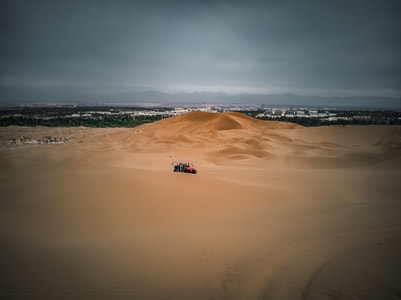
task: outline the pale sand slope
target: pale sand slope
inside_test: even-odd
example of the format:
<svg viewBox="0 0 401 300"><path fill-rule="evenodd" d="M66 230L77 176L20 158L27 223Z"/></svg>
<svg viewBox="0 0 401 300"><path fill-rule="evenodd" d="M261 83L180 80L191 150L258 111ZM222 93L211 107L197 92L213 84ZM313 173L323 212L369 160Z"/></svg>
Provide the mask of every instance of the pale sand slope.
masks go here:
<svg viewBox="0 0 401 300"><path fill-rule="evenodd" d="M196 112L131 129L43 128L0 128L0 175L1 299L401 299L401 141L401 127L368 126L304 128L286 123L258 121L239 114L211 114ZM39 138L44 135L70 137L68 142L60 145L16 146L7 145L5 140L25 135ZM171 160L192 160L198 168L198 175L171 172Z"/></svg>

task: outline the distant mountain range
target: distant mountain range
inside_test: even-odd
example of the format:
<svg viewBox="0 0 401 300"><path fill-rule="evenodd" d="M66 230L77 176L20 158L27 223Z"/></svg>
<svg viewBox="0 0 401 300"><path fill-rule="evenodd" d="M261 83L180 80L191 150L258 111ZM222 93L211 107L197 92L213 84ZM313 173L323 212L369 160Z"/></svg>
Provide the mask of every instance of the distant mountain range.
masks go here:
<svg viewBox="0 0 401 300"><path fill-rule="evenodd" d="M0 93L0 104L14 104L18 105L38 103L42 103L89 104L127 104L138 103L169 104L174 103L178 104L183 103L214 103L247 104L301 106L336 107L355 108L380 109L401 109L401 98L379 97L346 97L324 96L302 96L288 93L282 94L228 94L224 92L186 92L168 93L152 90L136 92L134 91L116 91L109 93L96 94L88 91L75 91L72 89L68 92L62 92L56 89L43 93L33 90L29 93L29 99L21 94L16 96Z"/></svg>
<svg viewBox="0 0 401 300"><path fill-rule="evenodd" d="M130 96L136 100L146 102L177 103L222 103L245 104L287 105L290 106L317 106L369 108L401 109L401 98L377 97L339 97L307 96L303 96L292 94L238 94L232 95L222 92L194 92L190 93L186 92L175 93L173 94L156 91L145 91Z"/></svg>

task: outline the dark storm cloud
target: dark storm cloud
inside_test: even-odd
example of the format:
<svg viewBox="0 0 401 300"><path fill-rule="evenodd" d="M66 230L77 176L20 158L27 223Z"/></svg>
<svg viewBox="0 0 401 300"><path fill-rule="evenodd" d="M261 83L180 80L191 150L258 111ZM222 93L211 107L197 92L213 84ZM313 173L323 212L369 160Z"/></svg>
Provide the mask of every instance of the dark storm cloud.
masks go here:
<svg viewBox="0 0 401 300"><path fill-rule="evenodd" d="M293 93L321 95L358 95L401 96L401 26L398 16L401 6L399 1L191 1L0 1L0 100L18 99L33 97L68 99L108 99L148 89L167 91L214 91L264 93Z"/></svg>

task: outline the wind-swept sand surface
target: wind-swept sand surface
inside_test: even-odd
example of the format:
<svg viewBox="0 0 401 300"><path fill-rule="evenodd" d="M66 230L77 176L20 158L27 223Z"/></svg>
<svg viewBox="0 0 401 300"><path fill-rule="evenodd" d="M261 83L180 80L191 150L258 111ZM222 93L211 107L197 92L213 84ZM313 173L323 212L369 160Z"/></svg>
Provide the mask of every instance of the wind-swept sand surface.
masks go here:
<svg viewBox="0 0 401 300"><path fill-rule="evenodd" d="M1 240L0 285L0 299L327 299L401 299L401 126L338 126L307 128L287 123L259 121L237 113L217 114L194 112L131 129L49 128L0 127L1 148L0 153L0 236ZM67 143L54 145L14 145L9 142L22 136L39 139L43 136L68 137ZM171 172L172 160L191 160L199 170L196 175Z"/></svg>

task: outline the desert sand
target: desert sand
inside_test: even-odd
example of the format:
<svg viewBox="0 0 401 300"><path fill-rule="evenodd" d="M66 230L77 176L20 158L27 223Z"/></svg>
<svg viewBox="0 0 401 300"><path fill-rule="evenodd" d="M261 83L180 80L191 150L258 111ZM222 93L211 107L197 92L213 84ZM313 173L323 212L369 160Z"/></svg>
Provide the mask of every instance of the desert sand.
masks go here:
<svg viewBox="0 0 401 300"><path fill-rule="evenodd" d="M309 299L401 299L401 126L334 126L307 128L288 123L259 121L238 113L217 114L192 112L130 129L16 127L0 128L0 185L1 299ZM64 144L27 145L11 144L11 140L22 136L39 139L44 136L69 137ZM199 171L196 175L172 172L172 160L191 160Z"/></svg>

